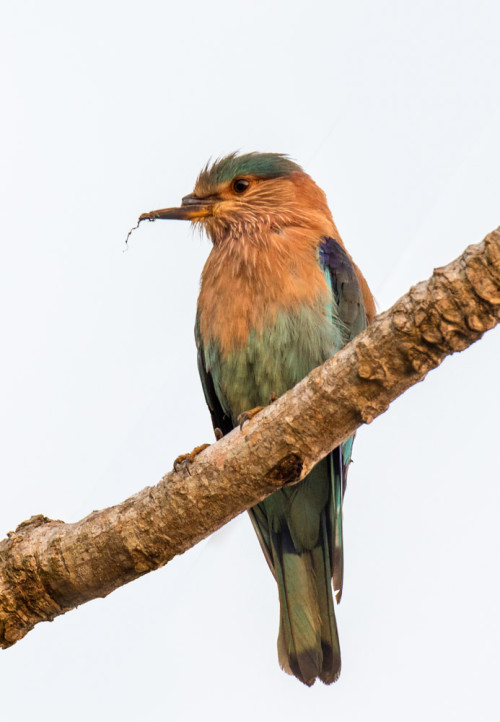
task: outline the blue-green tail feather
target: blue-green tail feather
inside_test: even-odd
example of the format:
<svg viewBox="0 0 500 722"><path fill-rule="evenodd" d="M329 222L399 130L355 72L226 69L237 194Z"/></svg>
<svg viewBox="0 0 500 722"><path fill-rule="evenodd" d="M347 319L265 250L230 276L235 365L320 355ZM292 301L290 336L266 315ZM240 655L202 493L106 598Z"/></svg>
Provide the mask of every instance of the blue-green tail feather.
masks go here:
<svg viewBox="0 0 500 722"><path fill-rule="evenodd" d="M281 666L310 687L317 677L328 684L336 680L340 672L340 650L334 608L332 577L341 583L342 573L337 567L342 560L341 510L337 510L337 504L342 502L342 466L340 454L336 454L338 461L331 455L317 465L299 485L278 491L249 511L264 553L277 582L280 601L280 629L278 639L278 653Z"/></svg>

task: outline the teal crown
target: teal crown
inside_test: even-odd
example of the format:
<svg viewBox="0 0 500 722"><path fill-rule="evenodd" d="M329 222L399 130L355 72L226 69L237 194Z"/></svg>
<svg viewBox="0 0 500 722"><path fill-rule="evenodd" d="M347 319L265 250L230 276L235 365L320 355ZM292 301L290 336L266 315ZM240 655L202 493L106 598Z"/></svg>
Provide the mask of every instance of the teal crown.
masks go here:
<svg viewBox="0 0 500 722"><path fill-rule="evenodd" d="M197 183L206 186L215 187L230 181L239 176L253 176L261 178L275 178L288 175L294 172L303 172L301 167L284 154L274 153L263 153L254 152L240 155L232 153L209 164L201 171Z"/></svg>

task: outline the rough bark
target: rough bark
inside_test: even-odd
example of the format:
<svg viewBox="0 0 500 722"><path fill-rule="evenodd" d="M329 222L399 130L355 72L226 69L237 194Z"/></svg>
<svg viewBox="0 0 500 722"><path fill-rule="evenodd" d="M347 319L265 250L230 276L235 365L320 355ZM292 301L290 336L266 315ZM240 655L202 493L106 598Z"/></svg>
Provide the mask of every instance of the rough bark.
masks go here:
<svg viewBox="0 0 500 722"><path fill-rule="evenodd" d="M21 524L0 543L0 647L7 648L23 637L37 622L49 620L93 598L106 596L114 589L161 566L282 485L299 481L317 461L362 426L386 410L391 401L422 379L448 355L467 348L500 321L500 228L478 245L468 247L460 257L446 267L436 269L428 281L417 284L389 310L379 315L371 326L334 357L247 424L201 453L189 470L166 474L157 486L146 488L117 506L94 512L75 524L67 524L38 515Z"/></svg>

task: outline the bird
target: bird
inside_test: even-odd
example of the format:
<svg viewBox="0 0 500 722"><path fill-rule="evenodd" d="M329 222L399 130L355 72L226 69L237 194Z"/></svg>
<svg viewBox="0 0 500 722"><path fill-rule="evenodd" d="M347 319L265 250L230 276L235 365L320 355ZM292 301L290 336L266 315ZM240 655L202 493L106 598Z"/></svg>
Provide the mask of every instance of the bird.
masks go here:
<svg viewBox="0 0 500 722"><path fill-rule="evenodd" d="M374 299L364 277L346 249L335 224L324 192L302 168L286 154L253 152L243 154L233 153L208 163L199 174L192 193L182 198L181 206L143 213L139 220L173 219L188 220L203 228L213 245L202 272L195 327L199 374L217 438L228 433L299 382L308 373L334 355L368 325L375 315ZM282 669L310 687L318 678L327 685L337 680L342 663L333 601L340 602L343 584L343 550L342 507L354 437L350 437L315 466L298 484L280 489L248 511L260 545L277 584L280 607L278 658ZM205 445L178 459L197 454Z"/></svg>

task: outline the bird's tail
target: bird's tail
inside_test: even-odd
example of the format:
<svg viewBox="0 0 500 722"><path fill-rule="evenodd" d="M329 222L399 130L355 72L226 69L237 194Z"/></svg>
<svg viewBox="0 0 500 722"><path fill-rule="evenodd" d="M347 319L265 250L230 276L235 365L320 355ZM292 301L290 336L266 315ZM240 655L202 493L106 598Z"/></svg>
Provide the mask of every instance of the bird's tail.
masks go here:
<svg viewBox="0 0 500 722"><path fill-rule="evenodd" d="M318 677L326 684L334 682L339 677L341 664L339 642L334 610L331 577L331 570L325 521L316 546L310 550L296 551L289 532L282 530L279 535L272 533L273 565L278 585L280 601L280 626L278 640L278 655L280 664L285 671L293 675L310 687Z"/></svg>

